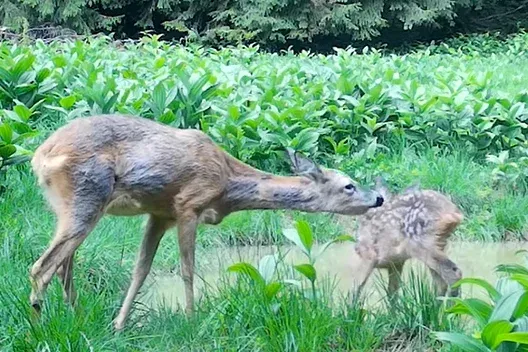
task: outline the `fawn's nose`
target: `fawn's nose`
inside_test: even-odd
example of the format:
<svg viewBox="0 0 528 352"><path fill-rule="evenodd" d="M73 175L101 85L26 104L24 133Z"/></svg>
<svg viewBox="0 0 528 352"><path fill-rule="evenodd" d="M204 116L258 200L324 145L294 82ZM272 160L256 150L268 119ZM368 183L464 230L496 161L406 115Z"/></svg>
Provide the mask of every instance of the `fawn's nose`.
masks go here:
<svg viewBox="0 0 528 352"><path fill-rule="evenodd" d="M377 196L376 200L375 207L379 207L383 205L384 201L384 198L381 196Z"/></svg>

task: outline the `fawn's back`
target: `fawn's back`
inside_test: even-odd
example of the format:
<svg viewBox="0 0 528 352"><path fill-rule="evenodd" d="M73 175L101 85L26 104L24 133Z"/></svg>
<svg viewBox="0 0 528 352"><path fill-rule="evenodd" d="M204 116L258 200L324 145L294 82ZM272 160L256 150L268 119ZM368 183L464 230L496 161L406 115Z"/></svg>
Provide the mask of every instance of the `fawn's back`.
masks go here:
<svg viewBox="0 0 528 352"><path fill-rule="evenodd" d="M360 217L359 224L356 249L359 255L366 259L377 260L380 266L399 260L403 261L413 256L412 252L417 250L436 251L443 251L448 239L463 219L463 215L454 203L441 193L431 190L417 190L413 189L391 197L381 207L369 210L366 214Z"/></svg>

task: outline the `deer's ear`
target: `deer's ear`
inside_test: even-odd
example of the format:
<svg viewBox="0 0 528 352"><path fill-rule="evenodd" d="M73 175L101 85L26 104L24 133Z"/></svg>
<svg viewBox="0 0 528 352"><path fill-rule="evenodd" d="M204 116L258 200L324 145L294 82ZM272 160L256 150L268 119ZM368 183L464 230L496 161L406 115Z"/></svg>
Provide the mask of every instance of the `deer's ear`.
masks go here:
<svg viewBox="0 0 528 352"><path fill-rule="evenodd" d="M298 175L307 177L317 182L324 182L325 178L324 174L317 164L311 160L300 153L295 151L291 148L287 148L287 152L291 162L292 166L292 171Z"/></svg>

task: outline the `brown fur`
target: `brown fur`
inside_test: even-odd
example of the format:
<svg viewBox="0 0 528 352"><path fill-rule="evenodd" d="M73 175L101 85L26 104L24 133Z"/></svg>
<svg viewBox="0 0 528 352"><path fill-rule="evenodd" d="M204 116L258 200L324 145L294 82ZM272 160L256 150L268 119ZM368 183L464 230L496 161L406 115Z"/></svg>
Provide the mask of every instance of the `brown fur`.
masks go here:
<svg viewBox="0 0 528 352"><path fill-rule="evenodd" d="M186 292L186 312L191 313L194 300L193 282L196 229L199 223L218 224L231 212L248 209L296 209L309 212L329 212L352 215L365 213L369 208L381 205L383 200L377 192L362 189L351 179L335 170L323 169L298 153L289 152L294 171L300 176L292 177L278 176L262 172L237 160L216 146L208 136L197 130L182 130L173 128L142 118L113 115L77 119L56 131L36 151L31 164L57 218L56 233L48 248L34 264L31 271L32 289L30 300L36 310L40 311L40 302L53 275L57 273L63 284L65 299L73 303L76 297L72 279L74 253L105 213L121 216L146 214L150 216L129 289L119 314L114 323L117 330L122 328L137 293L148 274L160 240L169 228L177 226L181 258L181 270Z"/></svg>
<svg viewBox="0 0 528 352"><path fill-rule="evenodd" d="M393 197L383 183L380 177L377 181L377 190L385 197L385 203L381 207L369 210L366 214L359 217L359 224L356 251L361 258L369 262L368 268L360 285L361 290L375 268L383 268L388 270L389 274L388 293L392 294L398 289L402 270L406 260L413 258L420 260L430 269L438 294L444 295L449 287L462 277L462 271L445 255L444 250L448 239L463 220L463 216L459 209L445 196L438 192L430 190L419 190L417 186L407 190ZM452 292L453 296L459 294L458 289Z"/></svg>

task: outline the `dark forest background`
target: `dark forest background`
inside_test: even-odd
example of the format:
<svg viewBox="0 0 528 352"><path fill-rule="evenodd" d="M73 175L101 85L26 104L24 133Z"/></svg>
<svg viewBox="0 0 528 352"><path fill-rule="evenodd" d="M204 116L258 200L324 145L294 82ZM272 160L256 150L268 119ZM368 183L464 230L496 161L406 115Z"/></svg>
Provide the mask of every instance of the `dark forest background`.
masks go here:
<svg viewBox="0 0 528 352"><path fill-rule="evenodd" d="M116 39L140 37L142 31L148 30L163 34L166 39L194 39L214 46L243 43L257 43L270 51L291 46L295 49L310 49L314 51L326 51L335 46L360 45L376 45L383 43L389 47L395 47L419 41L441 40L455 35L499 31L502 35L514 32L527 27L528 21L528 1L500 0L300 0L110 0L3 0L0 4L0 24L13 31L20 32L46 23L75 30L78 34L101 33L113 33Z"/></svg>

